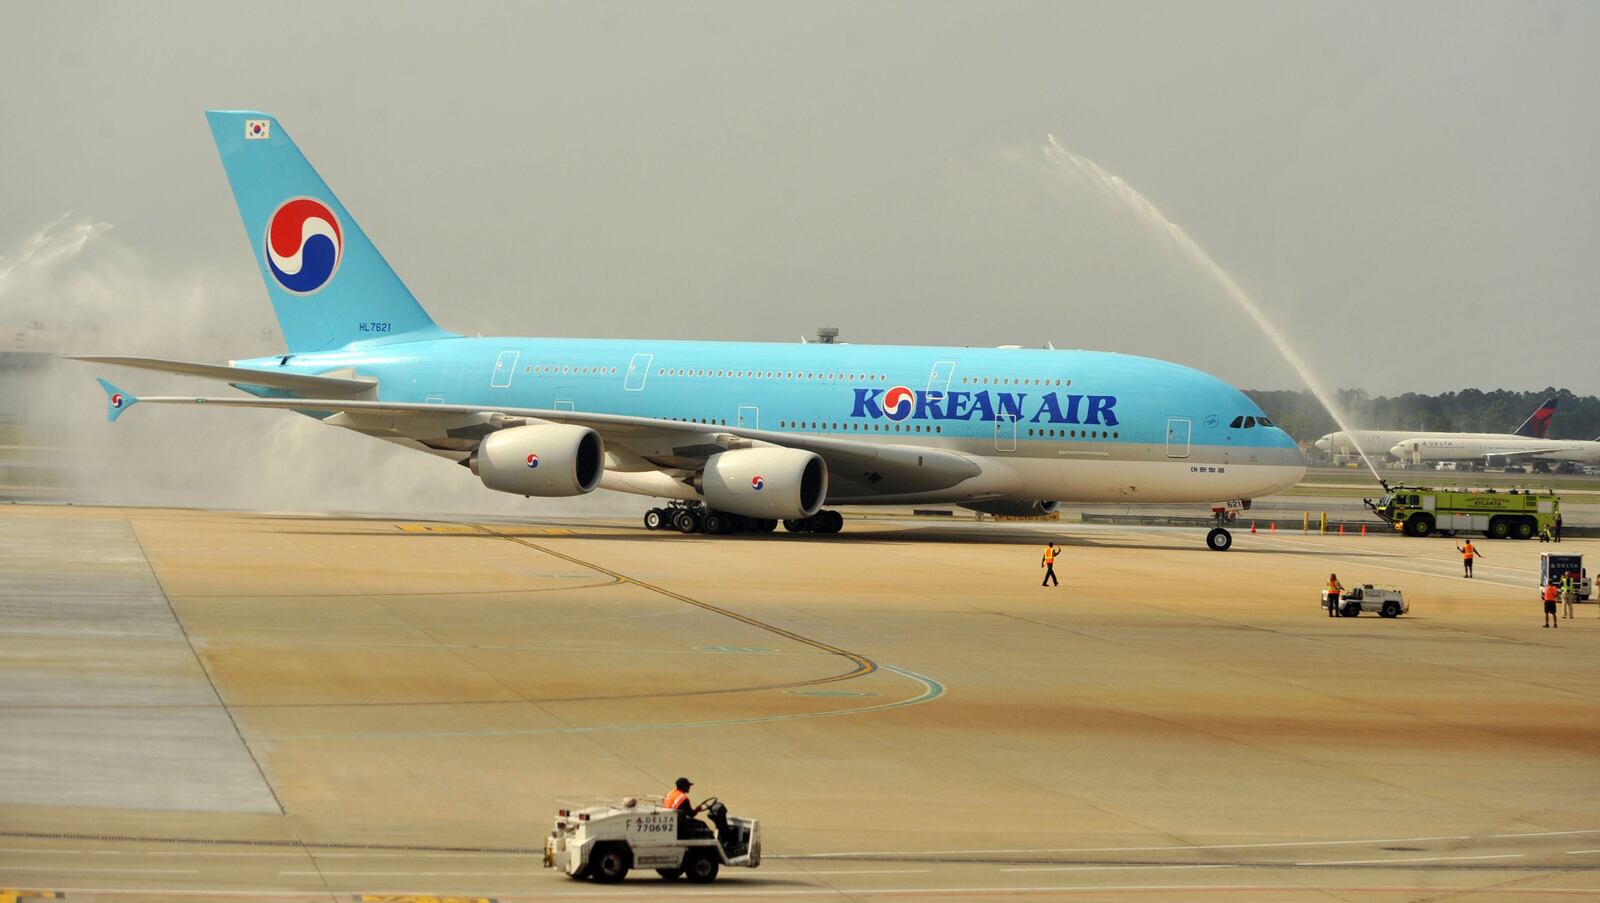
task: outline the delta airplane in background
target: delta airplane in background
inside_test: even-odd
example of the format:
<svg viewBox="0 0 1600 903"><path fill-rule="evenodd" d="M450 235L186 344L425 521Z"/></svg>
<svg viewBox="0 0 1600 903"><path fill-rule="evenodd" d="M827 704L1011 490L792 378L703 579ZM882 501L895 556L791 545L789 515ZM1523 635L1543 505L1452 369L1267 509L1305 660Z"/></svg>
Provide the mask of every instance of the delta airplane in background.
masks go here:
<svg viewBox="0 0 1600 903"><path fill-rule="evenodd" d="M1521 437L1542 441L1546 435L1555 412L1557 398L1551 397L1530 415L1513 434L1466 434L1450 432L1429 432L1418 430L1398 430L1338 431L1324 435L1314 443L1315 447L1326 453L1346 455L1364 452L1370 456L1388 453L1397 458L1406 457L1392 450L1402 442L1422 440L1446 440L1468 435L1477 437L1512 438Z"/></svg>
<svg viewBox="0 0 1600 903"><path fill-rule="evenodd" d="M1439 437L1414 437L1401 440L1388 451L1397 458L1414 463L1450 461L1479 463L1491 467L1530 463L1541 465L1553 463L1592 465L1600 464L1600 440L1554 440L1494 434L1461 433Z"/></svg>
<svg viewBox="0 0 1600 903"><path fill-rule="evenodd" d="M1052 512L1059 500L1211 504L1241 501L1293 486L1306 470L1298 446L1243 393L1215 377L1177 364L1111 353L1019 349L590 339L461 337L438 328L273 117L257 112L211 111L208 121L287 345L287 352L223 365L127 357L81 359L218 380L242 390L246 396L138 398L103 380L112 421L138 402L283 409L459 462L491 489L533 497L577 496L603 487L672 501L647 513L646 526L722 534L738 529L837 532L843 520L824 504L956 504L984 512L1025 515ZM1207 545L1225 551L1232 540L1219 518Z"/></svg>

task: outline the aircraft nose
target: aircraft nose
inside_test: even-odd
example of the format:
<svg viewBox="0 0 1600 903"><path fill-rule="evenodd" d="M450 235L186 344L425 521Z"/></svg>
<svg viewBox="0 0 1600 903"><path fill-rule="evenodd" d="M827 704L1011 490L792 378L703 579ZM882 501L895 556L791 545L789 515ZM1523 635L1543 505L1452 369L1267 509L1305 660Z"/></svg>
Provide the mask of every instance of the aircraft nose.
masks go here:
<svg viewBox="0 0 1600 903"><path fill-rule="evenodd" d="M1332 448L1332 441L1330 435L1326 435L1316 440L1314 444L1317 449L1324 452L1330 452Z"/></svg>
<svg viewBox="0 0 1600 903"><path fill-rule="evenodd" d="M1410 451L1407 444L1403 442L1395 445L1389 449L1389 454L1396 458L1402 459L1407 457Z"/></svg>

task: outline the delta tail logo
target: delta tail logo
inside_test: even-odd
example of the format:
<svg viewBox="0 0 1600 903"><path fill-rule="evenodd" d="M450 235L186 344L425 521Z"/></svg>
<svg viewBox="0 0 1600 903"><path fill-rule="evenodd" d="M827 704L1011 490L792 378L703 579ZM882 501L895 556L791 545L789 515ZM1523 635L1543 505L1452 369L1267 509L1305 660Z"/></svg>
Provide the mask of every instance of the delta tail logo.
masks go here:
<svg viewBox="0 0 1600 903"><path fill-rule="evenodd" d="M294 294L307 295L319 291L331 280L342 258L343 238L338 218L325 203L308 197L300 197L286 201L277 208L269 218L265 235L265 254L270 272L283 289Z"/></svg>
<svg viewBox="0 0 1600 903"><path fill-rule="evenodd" d="M1540 408L1533 413L1518 431L1519 435L1540 439L1546 438L1556 409L1557 399L1551 398L1542 404Z"/></svg>

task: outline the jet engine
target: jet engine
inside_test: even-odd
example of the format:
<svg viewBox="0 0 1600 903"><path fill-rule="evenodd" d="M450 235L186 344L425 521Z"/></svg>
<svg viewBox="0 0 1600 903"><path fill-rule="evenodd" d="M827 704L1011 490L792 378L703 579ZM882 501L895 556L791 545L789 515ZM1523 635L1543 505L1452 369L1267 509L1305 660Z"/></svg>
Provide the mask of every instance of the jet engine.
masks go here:
<svg viewBox="0 0 1600 903"><path fill-rule="evenodd" d="M708 458L703 472L694 484L709 507L753 518L792 519L810 517L820 510L827 496L828 476L825 462L813 452L784 448L751 448L720 452Z"/></svg>
<svg viewBox="0 0 1600 903"><path fill-rule="evenodd" d="M542 423L500 430L486 436L467 464L489 489L527 496L564 497L588 493L598 486L604 471L604 448L600 435L588 427L565 424Z"/></svg>
<svg viewBox="0 0 1600 903"><path fill-rule="evenodd" d="M1001 499L978 502L962 503L961 507L991 515L1013 517L1039 517L1055 514L1060 504L1056 501L1035 501Z"/></svg>

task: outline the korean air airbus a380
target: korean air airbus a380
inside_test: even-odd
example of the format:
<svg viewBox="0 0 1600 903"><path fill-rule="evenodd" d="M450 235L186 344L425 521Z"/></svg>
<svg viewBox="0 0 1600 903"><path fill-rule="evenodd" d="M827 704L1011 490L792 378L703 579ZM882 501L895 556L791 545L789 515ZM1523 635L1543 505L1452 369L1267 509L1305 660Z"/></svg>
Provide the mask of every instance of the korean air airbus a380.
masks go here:
<svg viewBox="0 0 1600 903"><path fill-rule="evenodd" d="M245 396L138 398L104 381L112 421L137 402L282 409L457 461L493 490L539 497L577 496L602 487L673 501L646 514L647 526L719 533L742 529L837 532L843 520L823 505L952 503L991 513L1044 513L1060 500L1215 504L1273 493L1295 484L1305 472L1300 449L1239 390L1206 373L1158 360L1100 352L940 347L533 338L467 338L437 327L273 116L258 112L212 111L208 121L287 345L287 353L219 365L132 357L83 359L224 381ZM1219 521L1207 544L1224 551L1232 540Z"/></svg>

